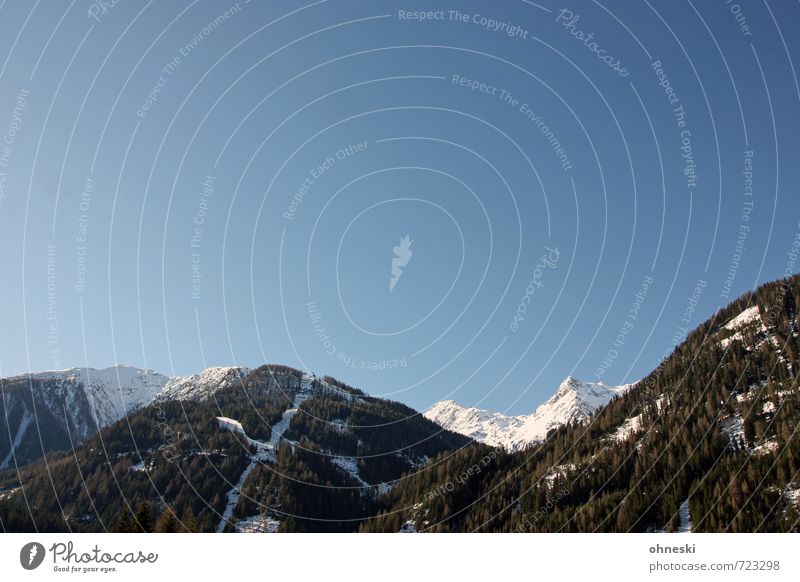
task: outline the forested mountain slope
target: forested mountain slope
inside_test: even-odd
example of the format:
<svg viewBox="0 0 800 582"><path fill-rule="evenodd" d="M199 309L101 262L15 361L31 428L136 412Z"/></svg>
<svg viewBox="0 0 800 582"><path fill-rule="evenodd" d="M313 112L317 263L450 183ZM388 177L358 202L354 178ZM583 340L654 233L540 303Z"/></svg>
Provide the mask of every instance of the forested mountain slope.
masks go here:
<svg viewBox="0 0 800 582"><path fill-rule="evenodd" d="M265 366L251 372L237 385L215 391L211 399L158 401L102 430L73 452L51 453L47 458L16 471L0 472L0 524L5 531L132 531L157 529L164 531L274 530L289 531L355 531L362 519L374 514L377 495L442 451L465 446L470 439L444 430L403 404L370 397L331 378L316 378L284 366Z"/></svg>
<svg viewBox="0 0 800 582"><path fill-rule="evenodd" d="M692 531L798 531L800 490L800 392L798 388L798 301L800 297L800 276L765 285L737 300L693 331L657 369L598 412L589 422L552 430L545 442L511 455L492 449L466 449L453 454L445 453L385 495L380 517L364 524L363 531L583 531L672 531L691 527Z"/></svg>

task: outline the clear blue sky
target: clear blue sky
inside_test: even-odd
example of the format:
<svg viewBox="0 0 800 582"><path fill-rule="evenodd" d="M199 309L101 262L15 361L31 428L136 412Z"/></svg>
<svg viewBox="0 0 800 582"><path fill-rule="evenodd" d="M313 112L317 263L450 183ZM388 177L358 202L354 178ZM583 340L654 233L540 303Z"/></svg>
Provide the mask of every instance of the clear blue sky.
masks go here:
<svg viewBox="0 0 800 582"><path fill-rule="evenodd" d="M615 384L637 380L657 364L676 339L747 289L784 275L800 218L798 143L800 93L793 64L800 64L797 3L655 2L501 2L151 2L108 3L7 0L0 9L0 177L0 322L0 373L7 375L33 370L126 363L181 375L213 365L283 363L337 378L422 409L442 398L518 413L531 411L568 375ZM694 313L684 317L699 280L703 282ZM408 234L411 253L392 252Z"/></svg>

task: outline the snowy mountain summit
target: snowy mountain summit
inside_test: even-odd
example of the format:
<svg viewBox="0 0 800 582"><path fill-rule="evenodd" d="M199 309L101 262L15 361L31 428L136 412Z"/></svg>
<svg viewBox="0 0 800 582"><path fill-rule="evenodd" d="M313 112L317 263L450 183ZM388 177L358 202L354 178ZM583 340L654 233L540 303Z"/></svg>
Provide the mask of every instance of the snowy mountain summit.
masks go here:
<svg viewBox="0 0 800 582"><path fill-rule="evenodd" d="M554 394L530 415L514 416L473 407L464 407L452 400L439 401L425 412L424 416L446 429L459 433L491 446L499 446L511 451L522 449L531 444L544 440L549 430L573 422L584 422L597 410L603 407L613 398L626 392L633 385L609 386L602 382L588 382L569 376L560 385Z"/></svg>
<svg viewBox="0 0 800 582"><path fill-rule="evenodd" d="M41 456L42 451L66 449L84 441L99 430L158 400L202 400L208 398L219 390L239 383L249 372L248 368L234 367L209 368L195 375L170 377L151 370L122 365L116 365L105 369L76 368L19 375L0 379L3 394L0 403L0 414L4 419L6 438L0 437L0 470L30 462Z"/></svg>
<svg viewBox="0 0 800 582"><path fill-rule="evenodd" d="M221 389L238 384L246 377L251 369L244 367L232 367L214 367L208 368L197 374L170 378L158 395L158 399L175 400L202 400L209 397Z"/></svg>

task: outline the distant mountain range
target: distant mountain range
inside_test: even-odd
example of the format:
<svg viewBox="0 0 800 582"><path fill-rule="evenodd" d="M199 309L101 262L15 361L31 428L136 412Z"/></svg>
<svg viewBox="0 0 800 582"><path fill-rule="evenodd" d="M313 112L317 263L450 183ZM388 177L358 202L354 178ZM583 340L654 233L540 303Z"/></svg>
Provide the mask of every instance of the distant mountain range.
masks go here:
<svg viewBox="0 0 800 582"><path fill-rule="evenodd" d="M305 532L714 531L800 531L800 323L796 306L800 298L800 275L762 286L720 310L690 334L655 370L633 385L613 386L565 378L552 397L527 416L510 416L442 401L423 414L397 402L374 397L330 377L317 377L285 366L269 365L255 369L215 368L178 379L131 367L46 372L3 379L0 406L0 500L0 525L4 531L176 531Z"/></svg>
<svg viewBox="0 0 800 582"><path fill-rule="evenodd" d="M191 376L169 377L150 370L121 365L103 369L78 368L21 375L0 379L3 397L0 409L5 426L0 431L0 470L29 463L50 451L68 449L81 443L99 430L148 405L157 400L199 400L241 381L249 371L246 367L215 367Z"/></svg>
<svg viewBox="0 0 800 582"><path fill-rule="evenodd" d="M571 423L582 423L614 397L625 393L633 384L609 386L601 382L585 382L569 376L560 385L554 394L530 415L512 416L473 407L464 407L452 400L439 401L424 413L426 417L447 429L464 435L484 444L502 447L509 451L520 450L534 443L543 441L549 431Z"/></svg>
<svg viewBox="0 0 800 582"><path fill-rule="evenodd" d="M0 523L5 531L151 531L147 522L161 516L172 524L159 531L173 531L178 516L189 531L337 531L352 531L362 519L379 509L379 499L405 475L415 472L437 454L471 445L470 439L443 429L404 404L373 397L329 377L316 377L285 366L267 365L254 370L215 368L191 377L170 379L152 372L122 366L103 370L51 372L6 380L6 410L13 425L9 471L0 472ZM100 407L90 403L101 396L121 403ZM19 458L31 459L48 447L45 458L23 465ZM110 422L94 435L85 436L96 426ZM120 389L109 391L119 374ZM131 510L136 511L138 524L133 526ZM41 444L39 434L48 435Z"/></svg>
<svg viewBox="0 0 800 582"><path fill-rule="evenodd" d="M6 430L0 432L0 470L27 464L52 451L72 449L100 430L153 403L174 400L204 401L220 390L241 385L251 370L244 367L212 367L194 375L171 377L149 370L123 365L103 369L81 368L33 373L1 379L3 391L3 413L7 421ZM624 393L632 385L610 386L567 377L548 400L528 416L512 416L472 407L464 407L451 400L439 401L424 413L425 417L446 429L466 436L478 442L514 451L543 440L550 430L566 424L584 421L614 397Z"/></svg>

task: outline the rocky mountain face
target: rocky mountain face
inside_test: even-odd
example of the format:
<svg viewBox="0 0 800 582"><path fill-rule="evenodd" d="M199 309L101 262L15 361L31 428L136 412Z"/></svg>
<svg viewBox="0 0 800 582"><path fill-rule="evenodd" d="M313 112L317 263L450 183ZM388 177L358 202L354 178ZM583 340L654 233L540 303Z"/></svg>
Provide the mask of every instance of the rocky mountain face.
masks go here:
<svg viewBox="0 0 800 582"><path fill-rule="evenodd" d="M509 451L521 450L530 445L544 440L550 430L572 423L586 421L598 410L609 403L614 397L625 393L633 385L609 386L601 382L585 382L570 376L563 381L553 395L530 415L512 416L473 407L464 407L452 400L439 401L423 414L444 428L462 434L487 445L502 447Z"/></svg>
<svg viewBox="0 0 800 582"><path fill-rule="evenodd" d="M0 434L0 470L26 464L51 451L72 449L103 428L152 403L157 399L196 400L208 397L215 391L232 386L241 381L248 372L246 368L233 367L208 369L196 375L171 378L153 371L120 365L104 369L79 368L22 375L0 379L2 398L0 405L0 417L5 421Z"/></svg>

